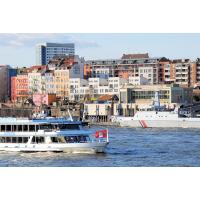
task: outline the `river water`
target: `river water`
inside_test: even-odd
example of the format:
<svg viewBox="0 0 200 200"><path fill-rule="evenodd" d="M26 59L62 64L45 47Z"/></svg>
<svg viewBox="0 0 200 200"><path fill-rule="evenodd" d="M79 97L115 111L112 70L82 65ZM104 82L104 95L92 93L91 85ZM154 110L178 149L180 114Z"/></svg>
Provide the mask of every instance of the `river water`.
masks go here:
<svg viewBox="0 0 200 200"><path fill-rule="evenodd" d="M18 153L14 152L10 153L6 152L0 152L0 166L3 167L132 167L147 166L151 167L168 166L200 166L200 129L155 129L129 128L109 127L110 144L109 144L105 154L78 154L56 153ZM104 128L106 127L92 127L91 129L95 130Z"/></svg>

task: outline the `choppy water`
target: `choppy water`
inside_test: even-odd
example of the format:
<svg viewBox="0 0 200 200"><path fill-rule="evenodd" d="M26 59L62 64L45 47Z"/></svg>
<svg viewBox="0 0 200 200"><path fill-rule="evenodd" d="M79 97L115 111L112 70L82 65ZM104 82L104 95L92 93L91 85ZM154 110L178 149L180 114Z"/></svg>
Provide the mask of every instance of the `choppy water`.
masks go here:
<svg viewBox="0 0 200 200"><path fill-rule="evenodd" d="M154 166L200 166L200 129L145 129L139 128L135 129L129 128L121 128L116 127L112 128L109 128L110 136L110 143L105 154L77 154L55 153L16 153L0 152L0 167L69 167L92 167L90 166L99 167L119 167ZM95 130L103 127L91 127Z"/></svg>

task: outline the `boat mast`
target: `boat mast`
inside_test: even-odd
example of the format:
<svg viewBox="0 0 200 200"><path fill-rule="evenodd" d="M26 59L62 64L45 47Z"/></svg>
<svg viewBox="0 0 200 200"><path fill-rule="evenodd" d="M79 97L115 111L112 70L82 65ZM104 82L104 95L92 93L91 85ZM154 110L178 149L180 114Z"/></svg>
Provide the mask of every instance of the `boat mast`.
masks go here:
<svg viewBox="0 0 200 200"><path fill-rule="evenodd" d="M71 121L73 121L73 119L69 110L68 108L68 113Z"/></svg>

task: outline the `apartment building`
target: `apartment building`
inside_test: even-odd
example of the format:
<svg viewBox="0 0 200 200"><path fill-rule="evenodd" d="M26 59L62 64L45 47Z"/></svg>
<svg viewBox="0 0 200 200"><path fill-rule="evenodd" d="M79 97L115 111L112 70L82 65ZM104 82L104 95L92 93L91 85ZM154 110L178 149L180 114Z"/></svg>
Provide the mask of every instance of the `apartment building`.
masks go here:
<svg viewBox="0 0 200 200"><path fill-rule="evenodd" d="M72 100L78 101L83 100L84 100L87 95L89 95L89 86L88 81L83 79L77 78L70 78L70 94L69 99Z"/></svg>
<svg viewBox="0 0 200 200"><path fill-rule="evenodd" d="M29 95L28 80L28 75L18 75L11 78L11 101L14 102L23 102L27 99Z"/></svg>
<svg viewBox="0 0 200 200"><path fill-rule="evenodd" d="M87 97L93 97L95 98L105 94L114 95L115 95L119 96L120 88L124 85L128 83L128 80L117 77L111 77L107 79L97 78L90 78L87 80L82 79L78 78L74 78L70 79L70 99L73 100L82 100Z"/></svg>
<svg viewBox="0 0 200 200"><path fill-rule="evenodd" d="M92 60L86 61L86 64L90 66L91 66L91 77L94 78L101 78L116 77L117 75L115 69L116 71L117 66L120 62L120 59L107 59L103 60Z"/></svg>
<svg viewBox="0 0 200 200"><path fill-rule="evenodd" d="M142 58L136 59L136 58L134 59L123 59L121 63L118 66L116 70L116 72L117 76L123 78L127 79L130 77L143 77L148 79L150 85L151 84L158 84L159 80L158 79L159 61L159 58Z"/></svg>
<svg viewBox="0 0 200 200"><path fill-rule="evenodd" d="M54 71L54 82L55 86L56 96L62 98L69 98L69 70L67 69L57 69L55 70Z"/></svg>
<svg viewBox="0 0 200 200"><path fill-rule="evenodd" d="M43 91L45 91L46 94L56 94L56 87L54 81L54 71L52 70L48 70L42 75L41 79L42 77L42 81Z"/></svg>
<svg viewBox="0 0 200 200"><path fill-rule="evenodd" d="M197 58L196 63L196 83L199 87L200 85L200 58Z"/></svg>
<svg viewBox="0 0 200 200"><path fill-rule="evenodd" d="M130 77L139 77L141 76L147 78L149 82L149 84L158 84L159 82L158 71L159 73L159 62L160 58L149 58L148 54L124 54L121 59L98 60L91 60L86 62L87 66L87 69L85 66L85 74L89 74L91 77L96 78L101 78L118 77L122 78L127 79Z"/></svg>
<svg viewBox="0 0 200 200"><path fill-rule="evenodd" d="M108 78L108 94L112 95L116 95L119 96L120 90L121 87L128 83L128 80L123 78L117 77L112 77Z"/></svg>
<svg viewBox="0 0 200 200"><path fill-rule="evenodd" d="M197 73L197 64L194 62L188 59L176 59L164 64L164 83L176 83L183 86L188 87L196 85L197 81L198 74Z"/></svg>
<svg viewBox="0 0 200 200"><path fill-rule="evenodd" d="M142 77L129 77L128 79L128 83L132 85L145 85L149 84L149 80L147 78L140 76Z"/></svg>
<svg viewBox="0 0 200 200"><path fill-rule="evenodd" d="M96 97L101 94L107 94L109 90L108 89L108 79L102 78L90 78L88 79L89 83L89 94L92 96Z"/></svg>
<svg viewBox="0 0 200 200"><path fill-rule="evenodd" d="M45 91L45 83L43 79L42 81L42 76L43 74L39 71L37 72L28 73L28 84L29 94L31 95L35 93L44 93Z"/></svg>

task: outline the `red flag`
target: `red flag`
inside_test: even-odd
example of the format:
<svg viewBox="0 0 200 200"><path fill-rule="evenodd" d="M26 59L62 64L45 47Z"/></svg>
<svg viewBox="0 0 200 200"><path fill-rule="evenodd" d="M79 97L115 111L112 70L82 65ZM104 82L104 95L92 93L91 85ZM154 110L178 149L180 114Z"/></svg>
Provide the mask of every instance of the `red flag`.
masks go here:
<svg viewBox="0 0 200 200"><path fill-rule="evenodd" d="M107 136L107 130L98 130L100 131L96 131L95 136L97 138L106 138Z"/></svg>

